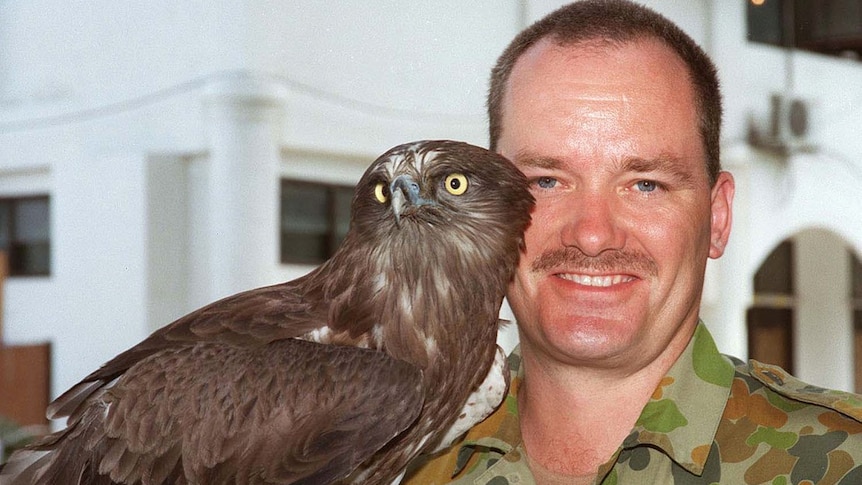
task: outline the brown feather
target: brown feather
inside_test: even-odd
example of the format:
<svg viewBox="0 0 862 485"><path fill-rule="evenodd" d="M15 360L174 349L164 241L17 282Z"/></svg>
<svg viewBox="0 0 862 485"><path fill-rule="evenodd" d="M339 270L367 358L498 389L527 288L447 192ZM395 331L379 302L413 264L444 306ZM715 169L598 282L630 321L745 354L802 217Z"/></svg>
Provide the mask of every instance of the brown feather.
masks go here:
<svg viewBox="0 0 862 485"><path fill-rule="evenodd" d="M41 484L244 484L339 483L388 484L423 450L431 450L459 414L461 406L486 375L494 357L498 309L517 263L533 202L523 175L508 161L484 149L453 141L425 141L393 148L374 162L356 186L350 232L334 257L304 277L283 284L247 291L212 303L159 330L139 344L115 357L61 396L47 409L50 417L69 417L68 427L15 454L0 476L0 485ZM408 175L420 186L416 202L394 218L392 208L377 201L373 193L378 183L390 184L398 175ZM443 186L446 175L464 173L469 185L464 195L450 195Z"/></svg>

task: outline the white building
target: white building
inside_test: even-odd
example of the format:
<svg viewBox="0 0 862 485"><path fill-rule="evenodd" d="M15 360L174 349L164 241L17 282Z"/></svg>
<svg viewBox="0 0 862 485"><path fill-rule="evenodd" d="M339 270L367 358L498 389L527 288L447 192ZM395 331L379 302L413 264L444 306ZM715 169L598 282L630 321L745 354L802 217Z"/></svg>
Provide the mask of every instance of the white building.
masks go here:
<svg viewBox="0 0 862 485"><path fill-rule="evenodd" d="M6 283L3 336L7 344L51 340L54 396L111 357L175 318L217 298L243 289L293 278L311 267L281 263L279 244L281 179L350 185L355 182L371 160L393 145L421 138L455 138L487 146L484 101L489 70L506 44L522 27L563 3L549 0L501 0L417 2L345 0L334 5L310 0L219 2L12 0L0 3L0 201L47 195L49 206L49 274L12 276ZM862 63L747 42L745 2L698 0L654 0L644 2L676 21L707 49L719 66L725 97L723 163L737 178L737 192L731 244L725 257L710 265L702 315L724 351L745 358L749 352L746 314L754 304L792 308L792 368L797 375L816 384L853 390L856 364L850 255L862 248L862 135ZM747 145L750 124L766 130L772 93L804 98L812 108L809 131L803 141L817 150L780 156ZM793 296L754 295L754 276L769 254L784 240L793 240Z"/></svg>

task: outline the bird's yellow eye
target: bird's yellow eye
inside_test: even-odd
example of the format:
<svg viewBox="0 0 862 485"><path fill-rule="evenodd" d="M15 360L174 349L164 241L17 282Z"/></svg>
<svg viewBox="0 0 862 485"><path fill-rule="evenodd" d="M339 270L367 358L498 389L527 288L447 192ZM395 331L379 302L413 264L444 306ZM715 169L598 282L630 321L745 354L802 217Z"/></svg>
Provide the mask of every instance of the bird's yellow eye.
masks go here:
<svg viewBox="0 0 862 485"><path fill-rule="evenodd" d="M465 175L458 173L454 173L447 176L444 182L445 189L452 195L461 195L465 193L468 187L468 180Z"/></svg>
<svg viewBox="0 0 862 485"><path fill-rule="evenodd" d="M388 193L387 195L388 189L385 183L380 182L376 184L374 192L376 200L381 203L385 203L388 199Z"/></svg>

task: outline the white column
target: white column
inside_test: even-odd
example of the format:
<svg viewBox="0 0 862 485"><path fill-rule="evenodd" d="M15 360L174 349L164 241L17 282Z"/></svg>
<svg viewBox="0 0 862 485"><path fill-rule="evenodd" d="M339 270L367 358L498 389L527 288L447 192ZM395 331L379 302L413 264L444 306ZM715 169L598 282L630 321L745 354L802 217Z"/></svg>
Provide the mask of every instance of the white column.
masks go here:
<svg viewBox="0 0 862 485"><path fill-rule="evenodd" d="M850 305L851 269L846 245L841 238L825 230L806 230L795 236L795 275L797 303L794 334L794 366L797 377L814 385L852 391L854 384L854 360L852 311Z"/></svg>
<svg viewBox="0 0 862 485"><path fill-rule="evenodd" d="M281 126L284 118L285 90L278 84L249 74L215 82L208 86L205 94L209 147L208 158L198 176L198 207L192 208L192 217L198 216L198 220L192 222L192 241L191 298L194 304L199 305L236 292L274 282L279 260L279 175Z"/></svg>

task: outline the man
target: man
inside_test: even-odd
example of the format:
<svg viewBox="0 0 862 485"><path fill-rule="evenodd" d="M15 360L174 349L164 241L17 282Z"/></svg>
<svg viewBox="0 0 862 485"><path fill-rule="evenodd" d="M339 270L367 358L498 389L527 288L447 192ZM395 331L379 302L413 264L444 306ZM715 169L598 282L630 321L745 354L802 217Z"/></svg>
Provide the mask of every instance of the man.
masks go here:
<svg viewBox="0 0 862 485"><path fill-rule="evenodd" d="M406 483L427 485L436 483L517 484L862 483L862 401L858 396L815 388L799 382L777 368L738 361L719 354L706 327L698 319L706 259L721 257L729 238L734 181L719 165L720 94L715 69L703 51L674 24L652 11L624 0L589 0L564 7L522 32L504 52L493 72L489 97L491 147L514 161L532 182L537 204L526 238L526 252L507 295L519 325L520 347L511 358L514 375L509 397L496 413L468 433L464 440L420 468Z"/></svg>

